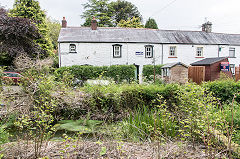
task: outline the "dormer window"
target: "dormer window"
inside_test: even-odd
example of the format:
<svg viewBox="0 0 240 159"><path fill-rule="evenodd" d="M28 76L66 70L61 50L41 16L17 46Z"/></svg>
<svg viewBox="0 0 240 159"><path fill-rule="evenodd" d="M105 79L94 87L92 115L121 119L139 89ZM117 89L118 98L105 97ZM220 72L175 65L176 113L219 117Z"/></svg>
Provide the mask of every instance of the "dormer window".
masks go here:
<svg viewBox="0 0 240 159"><path fill-rule="evenodd" d="M116 58L121 58L122 54L122 45L116 44L114 45L113 46L113 57Z"/></svg>
<svg viewBox="0 0 240 159"><path fill-rule="evenodd" d="M146 45L145 48L145 58L152 58L153 56L153 46L151 45Z"/></svg>
<svg viewBox="0 0 240 159"><path fill-rule="evenodd" d="M74 44L70 44L69 48L69 52L72 53L76 53L76 45Z"/></svg>

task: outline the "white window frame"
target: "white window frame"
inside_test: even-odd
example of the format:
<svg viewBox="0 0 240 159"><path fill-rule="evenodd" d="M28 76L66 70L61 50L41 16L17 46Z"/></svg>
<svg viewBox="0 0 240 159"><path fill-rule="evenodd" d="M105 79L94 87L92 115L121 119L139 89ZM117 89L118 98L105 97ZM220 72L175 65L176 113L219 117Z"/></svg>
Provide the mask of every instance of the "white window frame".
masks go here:
<svg viewBox="0 0 240 159"><path fill-rule="evenodd" d="M235 54L235 48L234 47L230 47L229 50L229 57L234 57L232 58L236 57ZM231 55L231 52L233 52L233 55Z"/></svg>
<svg viewBox="0 0 240 159"><path fill-rule="evenodd" d="M196 48L196 57L204 57L203 54L203 47L200 46Z"/></svg>
<svg viewBox="0 0 240 159"><path fill-rule="evenodd" d="M122 54L122 45L116 44L114 45L113 46L113 57L116 58L121 58Z"/></svg>
<svg viewBox="0 0 240 159"><path fill-rule="evenodd" d="M69 47L69 52L72 53L76 53L76 45L74 44L70 44Z"/></svg>
<svg viewBox="0 0 240 159"><path fill-rule="evenodd" d="M176 51L177 47L175 46L169 46L169 57L177 57L177 52Z"/></svg>
<svg viewBox="0 0 240 159"><path fill-rule="evenodd" d="M146 45L145 48L145 58L153 58L153 45Z"/></svg>

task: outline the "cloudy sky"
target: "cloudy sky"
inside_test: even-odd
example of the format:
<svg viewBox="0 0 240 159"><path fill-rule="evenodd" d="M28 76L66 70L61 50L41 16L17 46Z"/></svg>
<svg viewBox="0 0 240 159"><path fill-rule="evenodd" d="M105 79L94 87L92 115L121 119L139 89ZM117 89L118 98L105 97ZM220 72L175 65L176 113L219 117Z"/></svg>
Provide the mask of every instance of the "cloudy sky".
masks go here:
<svg viewBox="0 0 240 159"><path fill-rule="evenodd" d="M201 30L201 24L205 22L205 18L213 23L213 32L234 33L240 33L240 0L128 0L137 6L144 19L144 23L149 17L153 17L157 22L160 29L175 30ZM39 0L41 7L46 11L48 16L60 21L64 15L67 19L68 25L73 26L80 26L84 20L79 16L82 14L83 10L82 4L86 3L88 0ZM8 8L12 8L14 0L1 0L0 5Z"/></svg>

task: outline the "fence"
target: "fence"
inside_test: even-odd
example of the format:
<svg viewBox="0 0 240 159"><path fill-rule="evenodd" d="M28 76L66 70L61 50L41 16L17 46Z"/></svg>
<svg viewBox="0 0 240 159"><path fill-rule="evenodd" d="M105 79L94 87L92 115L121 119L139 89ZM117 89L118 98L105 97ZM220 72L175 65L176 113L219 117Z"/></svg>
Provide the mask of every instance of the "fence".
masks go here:
<svg viewBox="0 0 240 159"><path fill-rule="evenodd" d="M203 81L205 81L205 67L203 66L190 66L188 69L188 77L190 81L191 79L191 81L196 83L199 84Z"/></svg>

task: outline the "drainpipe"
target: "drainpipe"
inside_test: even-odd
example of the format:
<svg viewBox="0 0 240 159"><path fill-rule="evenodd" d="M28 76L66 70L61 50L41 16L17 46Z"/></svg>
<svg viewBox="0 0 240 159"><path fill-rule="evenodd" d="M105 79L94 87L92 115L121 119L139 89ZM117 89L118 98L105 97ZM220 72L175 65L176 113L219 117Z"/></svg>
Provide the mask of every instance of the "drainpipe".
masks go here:
<svg viewBox="0 0 240 159"><path fill-rule="evenodd" d="M161 44L162 46L162 53L161 60L161 64L163 64L163 53L164 49L163 48L163 44Z"/></svg>
<svg viewBox="0 0 240 159"><path fill-rule="evenodd" d="M60 42L58 42L58 53L59 63L59 67L61 67L61 59L60 46Z"/></svg>

